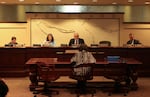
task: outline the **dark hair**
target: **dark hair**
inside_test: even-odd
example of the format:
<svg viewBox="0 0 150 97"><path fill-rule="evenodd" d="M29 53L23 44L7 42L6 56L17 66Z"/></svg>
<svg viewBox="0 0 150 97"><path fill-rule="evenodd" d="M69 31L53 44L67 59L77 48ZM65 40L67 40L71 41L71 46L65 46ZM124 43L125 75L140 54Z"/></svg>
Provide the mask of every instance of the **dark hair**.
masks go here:
<svg viewBox="0 0 150 97"><path fill-rule="evenodd" d="M50 41L54 42L54 38L52 34L48 34L46 40L49 41L48 37L51 36L52 38L52 40Z"/></svg>
<svg viewBox="0 0 150 97"><path fill-rule="evenodd" d="M85 44L81 44L79 47L79 51L86 50L84 51L88 51L88 46Z"/></svg>
<svg viewBox="0 0 150 97"><path fill-rule="evenodd" d="M7 94L9 90L8 87L3 80L0 80L0 97L5 97Z"/></svg>
<svg viewBox="0 0 150 97"><path fill-rule="evenodd" d="M11 39L12 40L16 39L17 38L13 36Z"/></svg>

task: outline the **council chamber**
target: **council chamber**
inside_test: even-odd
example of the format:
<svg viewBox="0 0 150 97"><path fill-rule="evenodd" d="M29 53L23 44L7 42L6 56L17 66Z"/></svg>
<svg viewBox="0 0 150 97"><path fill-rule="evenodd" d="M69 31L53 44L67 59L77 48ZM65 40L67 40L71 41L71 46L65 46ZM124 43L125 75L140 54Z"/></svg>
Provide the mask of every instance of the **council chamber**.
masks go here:
<svg viewBox="0 0 150 97"><path fill-rule="evenodd" d="M76 7L74 6L69 8L69 5L65 10L65 6L58 5L56 4L62 0L55 2L51 2L50 6L45 5L34 5L30 6L24 5L18 5L16 6L10 3L9 7L4 5L2 7L3 10L11 10L16 13L13 14L12 18L8 17L10 13L6 13L7 17L0 17L0 31L1 35L0 42L0 79L5 82L9 89L8 93L6 97L12 97L17 95L19 97L23 95L23 94L12 93L14 87L15 88L22 89L26 88L27 93L32 97L40 96L39 94L48 96L49 97L53 96L53 91L55 96L57 95L61 97L65 94L70 95L70 97L79 97L82 95L89 97L87 93L93 97L100 95L106 92L110 96L114 94L127 96L131 94L133 96L135 92L140 93L144 86L148 86L145 81L149 80L150 73L149 68L150 46L149 31L150 27L149 20L149 15L145 9L149 9L149 7L144 7L145 3L139 6L140 2L132 4L137 6L125 6L132 3L129 1L122 6L116 6L116 4L121 2L112 2L113 6L109 6L103 2L105 10L100 6L96 6L94 5L100 5L100 1L93 0L94 4L90 3L91 6L82 6L82 2ZM81 44L86 44L89 53L92 54L95 59L95 63L82 62L84 63L76 67L75 66L76 62L71 62L71 59L80 52L80 48ZM144 16L138 16L137 13L136 8L143 8L138 12L146 14ZM69 12L69 9L77 9L81 7L81 12ZM76 73L74 70L78 68L79 68ZM150 4L147 0L145 4ZM84 5L89 4L87 1ZM12 84L13 80L17 81ZM19 14L18 18L17 12ZM16 82L21 80L21 82ZM20 84L20 86L16 85Z"/></svg>

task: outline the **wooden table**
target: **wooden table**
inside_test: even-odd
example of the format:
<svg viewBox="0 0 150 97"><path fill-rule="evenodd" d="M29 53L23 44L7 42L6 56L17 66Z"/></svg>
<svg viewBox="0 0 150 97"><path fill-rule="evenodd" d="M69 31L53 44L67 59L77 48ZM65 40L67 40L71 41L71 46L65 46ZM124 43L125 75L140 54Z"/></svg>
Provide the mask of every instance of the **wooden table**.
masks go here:
<svg viewBox="0 0 150 97"><path fill-rule="evenodd" d="M38 84L37 77L38 76L37 69L37 64L35 63L39 62L43 62L47 64L48 65L56 65L61 67L65 67L60 69L63 71L58 71L59 74L60 72L60 77L62 73L63 75L63 72L67 72L66 74L67 74L68 77L71 73L71 67L72 67L69 61L58 61L58 59L56 58L31 58L26 62L26 66L27 64L30 70L29 76L30 78L31 83L30 88L32 91L32 87L37 84ZM128 78L130 81L131 88L135 90L138 88L138 84L136 82L138 78L137 66L141 64L143 64L137 60L136 60L132 58L122 58L120 62L120 63L125 62L127 64L128 68L129 68L127 72L128 72ZM103 66L104 65L109 65L109 62L105 60L101 60L101 62L99 59L98 63L97 61L94 67L94 70L103 69L104 69ZM97 73L94 74L93 72L94 75L97 74L98 71L93 71ZM66 70L67 67L69 70L68 72ZM56 69L57 72L57 67L55 67ZM106 70L102 71L105 72L105 71ZM64 71L62 70L65 69Z"/></svg>

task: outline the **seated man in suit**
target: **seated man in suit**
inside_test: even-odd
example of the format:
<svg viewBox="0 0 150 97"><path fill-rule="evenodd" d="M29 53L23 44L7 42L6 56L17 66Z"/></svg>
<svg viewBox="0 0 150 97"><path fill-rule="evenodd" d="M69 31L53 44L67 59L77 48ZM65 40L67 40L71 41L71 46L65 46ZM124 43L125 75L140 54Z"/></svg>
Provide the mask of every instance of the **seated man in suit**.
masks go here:
<svg viewBox="0 0 150 97"><path fill-rule="evenodd" d="M74 33L74 38L70 39L69 46L75 45L84 44L84 40L80 38L79 39L79 34L78 33Z"/></svg>
<svg viewBox="0 0 150 97"><path fill-rule="evenodd" d="M132 33L130 33L129 36L130 40L126 42L128 43L127 44L133 45L136 44L141 44L139 41L139 40L134 39L134 37Z"/></svg>

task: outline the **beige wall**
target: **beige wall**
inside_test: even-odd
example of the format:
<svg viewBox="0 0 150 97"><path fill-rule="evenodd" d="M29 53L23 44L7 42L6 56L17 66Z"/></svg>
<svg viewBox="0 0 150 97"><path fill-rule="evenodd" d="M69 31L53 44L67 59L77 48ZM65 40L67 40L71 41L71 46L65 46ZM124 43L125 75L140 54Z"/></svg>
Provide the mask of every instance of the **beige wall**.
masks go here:
<svg viewBox="0 0 150 97"><path fill-rule="evenodd" d="M28 29L29 27L28 32L31 33L31 45L36 44L42 44L45 39L48 33L52 33L54 36L56 44L56 46L60 46L60 44L68 44L70 39L73 38L73 34L74 32L78 32L80 36L80 37L84 39L87 45L93 44L97 44L102 40L107 40L112 42L112 46L118 46L120 43L120 38L119 40L120 32L120 28L122 23L122 19L123 13L115 14L111 13L113 14L90 14L91 13L83 14L68 14L50 13L27 13Z"/></svg>
<svg viewBox="0 0 150 97"><path fill-rule="evenodd" d="M3 46L11 41L11 37L14 36L18 37L17 38L17 42L20 44L24 44L28 46L30 45L30 33L27 33L27 28L26 23L0 23L0 46Z"/></svg>
<svg viewBox="0 0 150 97"><path fill-rule="evenodd" d="M123 24L123 29L121 33L120 39L121 41L121 45L125 44L129 39L128 36L129 33L133 33L135 38L141 42L144 46L150 46L150 24Z"/></svg>
<svg viewBox="0 0 150 97"><path fill-rule="evenodd" d="M87 44L89 45L92 43L97 43L101 40L111 40L113 44L113 46L121 46L127 42L128 40L128 34L130 33L134 33L135 38L139 40L142 44L146 46L150 46L150 37L149 39L150 34L149 29L150 31L150 24L130 24L125 23L125 25L122 21L122 18L123 14L119 15L109 14L98 14L98 16L86 15L88 19L82 18L86 16L74 15L70 16L74 19L67 19L64 17L68 16L67 14L61 16L58 15L51 15L51 19L34 19L33 17L38 16L34 14L32 14L29 19L29 15L27 21L29 22L25 23L0 23L0 46L3 46L9 42L10 42L12 36L16 36L17 38L17 42L21 44L26 44L24 45L29 46L35 43L41 43L44 41L47 34L50 33L54 34L55 39L56 41L56 45L58 46L62 43L68 43L69 39L73 37L73 32L79 32L80 36L80 37L84 38ZM96 19L89 19L89 17L93 17ZM61 18L63 17L63 19L61 19L60 20L60 16ZM44 17L47 16L48 15L44 15ZM95 18L100 17L97 19ZM55 19L58 18L59 18L59 19Z"/></svg>
<svg viewBox="0 0 150 97"><path fill-rule="evenodd" d="M52 33L54 36L56 44L56 46L60 46L60 44L69 44L69 41L72 37L73 39L73 34L74 32L78 32L80 36L80 37L84 39L86 44L90 46L90 44L97 44L100 42L98 41L106 40L111 41L113 46L118 46L119 44L119 23L118 19L32 19L31 22L31 35L32 43L30 44L35 44L42 43L46 40L46 36L50 33Z"/></svg>

